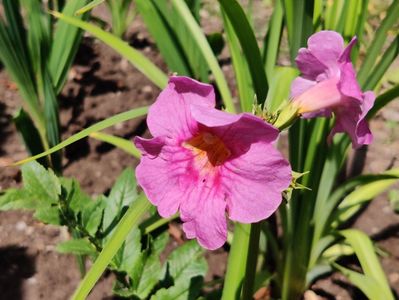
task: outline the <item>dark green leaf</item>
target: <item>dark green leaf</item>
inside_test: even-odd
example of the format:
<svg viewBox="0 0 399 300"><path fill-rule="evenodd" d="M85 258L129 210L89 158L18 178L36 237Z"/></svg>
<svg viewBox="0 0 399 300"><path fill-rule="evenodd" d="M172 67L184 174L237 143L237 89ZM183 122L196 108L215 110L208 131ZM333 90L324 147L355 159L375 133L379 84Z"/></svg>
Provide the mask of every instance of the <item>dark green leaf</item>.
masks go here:
<svg viewBox="0 0 399 300"><path fill-rule="evenodd" d="M90 235L95 235L101 223L102 218L104 209L104 204L103 197L101 197L95 201L90 202L84 207L82 215L82 221L83 225Z"/></svg>
<svg viewBox="0 0 399 300"><path fill-rule="evenodd" d="M249 69L251 76L258 103L263 104L266 99L268 88L268 83L259 48L254 33L242 8L236 0L218 0L221 6L228 17L233 27L239 41L240 41L241 47L248 63Z"/></svg>
<svg viewBox="0 0 399 300"><path fill-rule="evenodd" d="M123 207L128 206L138 197L135 176L133 170L129 168L127 169L119 176L114 185L107 200L105 202L104 212L103 227L104 232L112 224L115 219L119 217Z"/></svg>
<svg viewBox="0 0 399 300"><path fill-rule="evenodd" d="M167 261L169 268L168 270L174 281L174 285L167 289L160 289L150 300L182 299L194 299L191 297L196 297L202 283L202 279L205 275L207 270L207 265L205 260L203 257L203 250L196 241L189 241L171 253Z"/></svg>

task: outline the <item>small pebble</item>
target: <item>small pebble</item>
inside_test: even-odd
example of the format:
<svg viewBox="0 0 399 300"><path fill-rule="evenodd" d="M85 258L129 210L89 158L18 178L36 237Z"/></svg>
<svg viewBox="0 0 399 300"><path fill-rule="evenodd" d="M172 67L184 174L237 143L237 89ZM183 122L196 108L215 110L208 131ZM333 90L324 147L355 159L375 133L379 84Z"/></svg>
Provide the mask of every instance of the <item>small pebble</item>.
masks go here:
<svg viewBox="0 0 399 300"><path fill-rule="evenodd" d="M31 277L26 280L27 284L32 285L33 285L37 284L37 279L35 277Z"/></svg>
<svg viewBox="0 0 399 300"><path fill-rule="evenodd" d="M24 231L27 227L26 223L22 221L18 221L20 222L17 222L16 227L17 230L20 231Z"/></svg>

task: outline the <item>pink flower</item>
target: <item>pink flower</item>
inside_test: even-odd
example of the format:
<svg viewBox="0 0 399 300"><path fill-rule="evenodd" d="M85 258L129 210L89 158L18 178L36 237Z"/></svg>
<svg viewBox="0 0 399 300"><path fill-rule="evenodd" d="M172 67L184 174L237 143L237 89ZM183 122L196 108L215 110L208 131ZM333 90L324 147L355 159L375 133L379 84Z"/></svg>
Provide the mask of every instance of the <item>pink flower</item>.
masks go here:
<svg viewBox="0 0 399 300"><path fill-rule="evenodd" d="M134 142L143 155L136 171L137 180L152 204L156 205L159 213L163 217L168 217L179 211L183 223L183 229L188 238L196 238L203 247L213 249L221 247L227 239L227 229L226 212L231 220L247 223L256 222L266 218L273 214L281 203L281 192L288 187L291 181L291 170L289 164L272 145L279 133L277 129L251 114L246 113L234 115L215 109L215 97L213 87L186 77L171 77L168 85L160 94L155 104L151 106L147 119L149 129L154 138L148 139L136 137Z"/></svg>
<svg viewBox="0 0 399 300"><path fill-rule="evenodd" d="M342 132L348 133L352 140L353 147L356 148L366 144L370 144L372 140L372 135L367 124L366 117L367 113L373 105L375 98L374 93L370 91L362 92L356 79L356 74L350 59L351 49L357 40L355 36L345 49L343 39L337 32L331 31L321 31L311 36L308 40L308 48L301 48L296 59L296 62L302 74L302 76L295 79L291 87L291 97L293 97L293 102L299 106L299 112L305 118L311 118L319 116L331 117L332 111L335 115L336 119L335 125L329 136L330 141L335 133Z"/></svg>

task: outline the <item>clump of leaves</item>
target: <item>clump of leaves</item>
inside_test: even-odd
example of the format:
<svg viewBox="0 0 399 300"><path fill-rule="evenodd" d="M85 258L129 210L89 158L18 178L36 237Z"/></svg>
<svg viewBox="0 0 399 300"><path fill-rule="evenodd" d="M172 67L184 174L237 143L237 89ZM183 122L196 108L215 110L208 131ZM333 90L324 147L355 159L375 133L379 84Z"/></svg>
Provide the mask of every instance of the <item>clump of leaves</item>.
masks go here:
<svg viewBox="0 0 399 300"><path fill-rule="evenodd" d="M115 227L127 209L139 196L137 189L135 176L132 169L126 169L117 179L108 196L102 195L92 200L80 187L77 180L57 177L51 169L47 170L35 161L22 166L23 189L10 189L0 196L0 210L25 209L34 211L34 217L44 223L62 226L66 226L71 233L72 239L61 243L57 246L57 250L62 253L69 253L90 258L94 261L113 233ZM194 241L188 242L171 252L163 263L160 259L160 255L164 250L169 241L169 236L167 232L158 230L151 234L145 234L141 225L133 228L122 246L108 267L115 275L116 279L113 290L115 294L124 297L143 299L195 299L200 295L204 277L207 270L207 264L203 256L203 249Z"/></svg>

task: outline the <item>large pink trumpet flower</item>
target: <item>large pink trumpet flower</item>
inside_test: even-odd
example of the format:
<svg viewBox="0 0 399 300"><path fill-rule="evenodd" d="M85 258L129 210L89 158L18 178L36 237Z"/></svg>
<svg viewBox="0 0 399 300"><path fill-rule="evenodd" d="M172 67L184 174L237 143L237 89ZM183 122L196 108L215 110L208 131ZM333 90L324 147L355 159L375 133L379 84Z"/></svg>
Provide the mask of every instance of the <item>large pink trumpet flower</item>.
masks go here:
<svg viewBox="0 0 399 300"><path fill-rule="evenodd" d="M356 73L351 62L350 56L351 50L357 40L355 36L345 49L343 38L337 32L331 31L321 31L311 36L308 40L308 48L301 48L296 58L296 62L302 74L301 77L297 77L294 81L291 87L291 96L294 104L298 105L298 112L305 118L311 118L319 116L331 117L332 113L334 113L336 120L335 124L329 136L330 142L335 133L342 132L348 133L351 138L353 147L355 148L372 143L372 135L369 129L366 119L367 113L373 105L375 98L374 93L370 91L362 92L356 79Z"/></svg>
<svg viewBox="0 0 399 300"><path fill-rule="evenodd" d="M279 133L277 129L251 114L246 113L234 115L215 109L215 97L212 85L200 83L188 77L171 77L167 87L162 91L157 100L150 108L147 120L148 127L154 139L135 138L134 143L143 155L136 171L137 180L151 203L155 205L161 217L170 217L178 211L183 222L183 230L188 238L196 238L201 245L208 249L216 249L223 245L227 237L227 227L226 214L232 220L247 223L257 222L268 217L275 212L282 200L282 193L291 183L291 170L289 164L272 145Z"/></svg>

